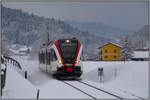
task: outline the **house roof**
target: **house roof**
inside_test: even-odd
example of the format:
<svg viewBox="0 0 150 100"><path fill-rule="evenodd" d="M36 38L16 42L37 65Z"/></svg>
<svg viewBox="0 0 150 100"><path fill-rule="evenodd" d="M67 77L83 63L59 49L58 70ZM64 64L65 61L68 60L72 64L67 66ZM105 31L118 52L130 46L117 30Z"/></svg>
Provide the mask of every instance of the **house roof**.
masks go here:
<svg viewBox="0 0 150 100"><path fill-rule="evenodd" d="M149 52L147 51L134 51L134 52L133 58L148 58L149 56Z"/></svg>
<svg viewBox="0 0 150 100"><path fill-rule="evenodd" d="M100 48L107 45L110 44L114 45L120 48L122 47L120 45L116 43L109 42L105 44L104 44L97 49L101 49Z"/></svg>

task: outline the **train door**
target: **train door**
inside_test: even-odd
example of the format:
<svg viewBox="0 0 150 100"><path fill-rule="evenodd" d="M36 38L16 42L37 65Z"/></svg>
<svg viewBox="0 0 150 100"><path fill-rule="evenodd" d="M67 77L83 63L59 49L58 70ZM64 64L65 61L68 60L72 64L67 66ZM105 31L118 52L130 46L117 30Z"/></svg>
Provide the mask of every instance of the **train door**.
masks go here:
<svg viewBox="0 0 150 100"><path fill-rule="evenodd" d="M50 54L51 62L51 69L52 71L56 71L57 69L57 62L58 64L57 60L58 60L55 52L54 49L51 49L51 56Z"/></svg>
<svg viewBox="0 0 150 100"><path fill-rule="evenodd" d="M39 64L39 68L42 69L41 67L42 61L41 56L41 52L39 52L38 59Z"/></svg>
<svg viewBox="0 0 150 100"><path fill-rule="evenodd" d="M50 50L47 50L47 58L46 56L47 62L47 72L49 72L50 74L51 70L51 57L50 59L51 54Z"/></svg>
<svg viewBox="0 0 150 100"><path fill-rule="evenodd" d="M39 54L39 62L40 66L39 64L40 68L41 69L45 71L46 67L45 69L45 63L44 52L42 50Z"/></svg>
<svg viewBox="0 0 150 100"><path fill-rule="evenodd" d="M46 72L48 72L48 65L47 61L48 61L47 57L48 57L47 53L47 49L46 48L45 57L45 62Z"/></svg>
<svg viewBox="0 0 150 100"><path fill-rule="evenodd" d="M46 61L46 52L44 50L43 55L43 66L46 72L47 72Z"/></svg>

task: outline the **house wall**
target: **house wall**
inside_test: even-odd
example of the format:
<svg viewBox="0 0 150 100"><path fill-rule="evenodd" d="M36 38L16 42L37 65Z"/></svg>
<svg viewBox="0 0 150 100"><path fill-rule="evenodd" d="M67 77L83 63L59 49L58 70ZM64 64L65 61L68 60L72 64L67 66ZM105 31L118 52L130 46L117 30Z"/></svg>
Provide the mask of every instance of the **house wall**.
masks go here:
<svg viewBox="0 0 150 100"><path fill-rule="evenodd" d="M121 52L121 48L117 46L112 44L107 44L109 45L106 45L100 48L101 54L100 53L101 59L102 60L120 60ZM116 52L113 51L116 50ZM107 52L106 53L106 51L107 51ZM115 56L117 57L114 57Z"/></svg>

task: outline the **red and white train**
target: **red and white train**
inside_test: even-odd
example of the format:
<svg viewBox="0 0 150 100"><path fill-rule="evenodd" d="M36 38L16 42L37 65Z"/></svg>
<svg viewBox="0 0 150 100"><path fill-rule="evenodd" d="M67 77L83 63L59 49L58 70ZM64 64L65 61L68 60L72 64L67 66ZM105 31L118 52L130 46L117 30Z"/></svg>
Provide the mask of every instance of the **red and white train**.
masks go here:
<svg viewBox="0 0 150 100"><path fill-rule="evenodd" d="M82 45L80 41L76 39L59 39L52 43L53 42L50 42L45 46L40 49L39 56L39 65L40 69L58 77L80 77L82 74L83 65L81 60L82 50Z"/></svg>

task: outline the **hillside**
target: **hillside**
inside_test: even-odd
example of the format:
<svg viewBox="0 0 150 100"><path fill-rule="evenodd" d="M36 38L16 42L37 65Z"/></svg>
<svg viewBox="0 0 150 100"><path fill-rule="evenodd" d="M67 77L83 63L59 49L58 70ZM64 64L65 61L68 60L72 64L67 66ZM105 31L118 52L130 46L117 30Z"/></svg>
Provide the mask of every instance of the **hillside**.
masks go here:
<svg viewBox="0 0 150 100"><path fill-rule="evenodd" d="M124 35L126 33L131 33L131 31L127 30L120 29L106 24L99 22L85 22L71 21L66 21L66 23L68 23L75 27L79 28L79 29L84 31L87 30L92 33L96 35L97 36L105 37L106 38L111 37L111 39L117 39Z"/></svg>
<svg viewBox="0 0 150 100"><path fill-rule="evenodd" d="M54 40L62 38L77 37L82 42L84 46L84 50L85 54L88 54L92 52L96 53L99 46L105 42L109 41L111 40L100 36L98 36L87 31L81 31L80 29L76 28L69 24L65 23L66 22L59 20L54 19L56 18L49 18L40 17L36 15L32 14L31 15L26 12L24 12L21 10L13 9L2 6L2 33L8 40L9 44L14 44L25 45L33 47L33 51L34 51L37 53L43 43L47 42L48 32L50 40Z"/></svg>
<svg viewBox="0 0 150 100"><path fill-rule="evenodd" d="M37 54L42 44L48 41L48 32L49 34L49 38L50 40L54 40L62 38L69 38L76 37L82 42L83 46L84 55L87 56L91 57L95 59L97 57L94 55L98 55L98 51L97 48L101 46L103 44L114 40L118 40L127 33L122 30L118 29L111 26L106 25L102 23L91 23L87 22L83 23L76 23L78 22L69 23L65 21L54 19L56 18L48 18L40 17L36 15L32 14L28 14L27 12L23 12L22 10L7 8L3 6L2 7L2 33L7 39L9 44L25 45L28 46L32 47L32 53ZM148 46L148 26L145 26L133 34L133 33L128 35L131 37L133 43L133 47L136 49L147 48Z"/></svg>
<svg viewBox="0 0 150 100"><path fill-rule="evenodd" d="M132 35L131 36L132 41L133 43L134 49L145 49L149 48L149 26L148 25L144 25L144 26Z"/></svg>

